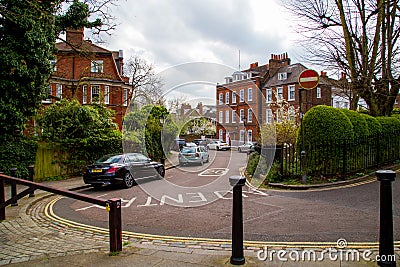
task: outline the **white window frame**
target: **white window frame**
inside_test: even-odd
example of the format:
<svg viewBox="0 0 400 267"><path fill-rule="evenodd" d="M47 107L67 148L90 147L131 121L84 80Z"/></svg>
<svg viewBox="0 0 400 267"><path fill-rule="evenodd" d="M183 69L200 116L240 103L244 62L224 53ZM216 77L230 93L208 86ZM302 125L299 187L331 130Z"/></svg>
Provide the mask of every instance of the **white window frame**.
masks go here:
<svg viewBox="0 0 400 267"><path fill-rule="evenodd" d="M279 102L283 101L283 87L278 87L277 90L277 102Z"/></svg>
<svg viewBox="0 0 400 267"><path fill-rule="evenodd" d="M248 130L247 133L247 140L248 142L252 142L253 132L252 130Z"/></svg>
<svg viewBox="0 0 400 267"><path fill-rule="evenodd" d="M244 109L240 109L239 118L239 122L242 123L243 123L244 115Z"/></svg>
<svg viewBox="0 0 400 267"><path fill-rule="evenodd" d="M236 123L236 111L234 110L232 110L232 123Z"/></svg>
<svg viewBox="0 0 400 267"><path fill-rule="evenodd" d="M223 95L221 92L219 95L219 105L222 105L223 103Z"/></svg>
<svg viewBox="0 0 400 267"><path fill-rule="evenodd" d="M268 103L272 103L272 98L273 92L272 94L272 89L266 89L266 102Z"/></svg>
<svg viewBox="0 0 400 267"><path fill-rule="evenodd" d="M49 84L46 88L45 95L46 93L46 97L50 96L52 96L52 84ZM51 97L48 98L44 99L43 98L42 103L52 103L52 101Z"/></svg>
<svg viewBox="0 0 400 267"><path fill-rule="evenodd" d="M249 108L248 111L247 118L247 122L252 122L253 112L251 108Z"/></svg>
<svg viewBox="0 0 400 267"><path fill-rule="evenodd" d="M244 89L241 89L240 92L240 96L239 94L240 98L240 102L244 102L245 101L244 98Z"/></svg>
<svg viewBox="0 0 400 267"><path fill-rule="evenodd" d="M266 109L266 123L268 124L272 124L273 122L273 114L272 109Z"/></svg>
<svg viewBox="0 0 400 267"><path fill-rule="evenodd" d="M226 92L225 95L225 104L229 104L230 101L229 100L230 95L229 92Z"/></svg>
<svg viewBox="0 0 400 267"><path fill-rule="evenodd" d="M219 129L219 140L223 140L223 129Z"/></svg>
<svg viewBox="0 0 400 267"><path fill-rule="evenodd" d="M281 73L278 73L278 80L282 81L287 79L287 73L285 72Z"/></svg>
<svg viewBox="0 0 400 267"><path fill-rule="evenodd" d="M50 64L52 68L53 73L54 72L57 71L56 60L50 60Z"/></svg>
<svg viewBox="0 0 400 267"><path fill-rule="evenodd" d="M317 98L321 98L322 96L321 88L319 87L317 87L316 90L316 96Z"/></svg>
<svg viewBox="0 0 400 267"><path fill-rule="evenodd" d="M223 111L219 111L219 122L222 123L223 123Z"/></svg>
<svg viewBox="0 0 400 267"><path fill-rule="evenodd" d="M92 85L91 87L90 98L90 102L93 103L100 103L101 94L100 93L100 85ZM94 94L98 95L97 99L95 99Z"/></svg>
<svg viewBox="0 0 400 267"><path fill-rule="evenodd" d="M282 110L281 109L277 109L276 112L276 122L280 123L282 119Z"/></svg>
<svg viewBox="0 0 400 267"><path fill-rule="evenodd" d="M290 85L289 87L288 85L288 101L294 101L295 99L295 87L294 85Z"/></svg>
<svg viewBox="0 0 400 267"><path fill-rule="evenodd" d="M123 106L127 106L128 104L128 90L129 89L125 88L123 90L123 100L122 98L123 102Z"/></svg>
<svg viewBox="0 0 400 267"><path fill-rule="evenodd" d="M88 94L87 89L87 85L83 85L82 88L82 102L83 104L87 104L87 92Z"/></svg>
<svg viewBox="0 0 400 267"><path fill-rule="evenodd" d="M232 92L232 104L236 104L236 99L237 95L236 97L236 92Z"/></svg>
<svg viewBox="0 0 400 267"><path fill-rule="evenodd" d="M225 123L229 123L230 112L231 111L227 110L225 112Z"/></svg>
<svg viewBox="0 0 400 267"><path fill-rule="evenodd" d="M244 142L245 140L244 141L245 137L245 130L240 130L239 136L239 140L240 142Z"/></svg>
<svg viewBox="0 0 400 267"><path fill-rule="evenodd" d="M62 84L58 84L57 82L56 87L56 97L60 98L61 100L62 98L62 90L63 92Z"/></svg>
<svg viewBox="0 0 400 267"><path fill-rule="evenodd" d="M248 95L247 100L249 101L253 101L253 90L252 89L254 88L248 88Z"/></svg>
<svg viewBox="0 0 400 267"><path fill-rule="evenodd" d="M110 104L110 87L109 85L105 85L104 90L104 104Z"/></svg>
<svg viewBox="0 0 400 267"><path fill-rule="evenodd" d="M103 73L104 71L104 61L102 60L92 60L91 63L91 72L94 73Z"/></svg>

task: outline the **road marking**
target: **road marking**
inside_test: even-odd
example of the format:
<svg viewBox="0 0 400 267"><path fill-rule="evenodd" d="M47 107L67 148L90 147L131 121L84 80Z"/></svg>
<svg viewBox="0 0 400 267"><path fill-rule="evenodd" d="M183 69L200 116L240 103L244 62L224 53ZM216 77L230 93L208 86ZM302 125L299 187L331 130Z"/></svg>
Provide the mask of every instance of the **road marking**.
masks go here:
<svg viewBox="0 0 400 267"><path fill-rule="evenodd" d="M212 169L208 169L198 174L198 176L221 176L225 174L230 170L226 168L210 168Z"/></svg>

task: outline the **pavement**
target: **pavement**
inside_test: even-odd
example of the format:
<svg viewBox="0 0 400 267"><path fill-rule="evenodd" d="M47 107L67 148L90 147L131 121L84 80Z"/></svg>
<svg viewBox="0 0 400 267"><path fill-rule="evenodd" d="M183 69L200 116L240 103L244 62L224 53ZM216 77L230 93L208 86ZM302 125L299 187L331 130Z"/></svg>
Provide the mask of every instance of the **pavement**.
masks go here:
<svg viewBox="0 0 400 267"><path fill-rule="evenodd" d="M34 197L24 197L18 201L18 206L7 206L6 211L6 220L0 222L0 265L13 266L92 266L100 267L107 266L230 266L231 244L225 241L205 239L174 239L170 237L165 237L136 234L130 235L123 233L123 250L119 253L109 253L109 233L86 225L70 224L48 213L48 204L58 196L36 189ZM368 258L362 257L358 260L342 255L339 248L335 249L331 243L324 247L314 247L310 244L272 244L267 247L245 242L244 246L245 266L376 266L376 262L370 261L377 253L377 248L359 248L361 252L370 250L372 254ZM66 180L43 182L53 187L68 189L83 186L80 176ZM6 190L6 199L10 198L10 189L9 186ZM312 252L316 257L309 260L307 256ZM167 167L171 168L175 164L167 161ZM400 258L400 251L396 250L398 262ZM18 192L22 191L24 187L18 187Z"/></svg>

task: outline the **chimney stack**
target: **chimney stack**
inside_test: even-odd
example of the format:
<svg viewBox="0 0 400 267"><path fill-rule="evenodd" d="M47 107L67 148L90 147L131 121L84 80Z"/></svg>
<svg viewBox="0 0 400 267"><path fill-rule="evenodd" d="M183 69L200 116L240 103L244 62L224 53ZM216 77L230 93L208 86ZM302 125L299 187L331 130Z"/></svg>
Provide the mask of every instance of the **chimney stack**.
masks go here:
<svg viewBox="0 0 400 267"><path fill-rule="evenodd" d="M83 27L80 29L74 29L68 28L66 31L66 42L72 45L78 46L76 45L81 45L84 39L84 29Z"/></svg>

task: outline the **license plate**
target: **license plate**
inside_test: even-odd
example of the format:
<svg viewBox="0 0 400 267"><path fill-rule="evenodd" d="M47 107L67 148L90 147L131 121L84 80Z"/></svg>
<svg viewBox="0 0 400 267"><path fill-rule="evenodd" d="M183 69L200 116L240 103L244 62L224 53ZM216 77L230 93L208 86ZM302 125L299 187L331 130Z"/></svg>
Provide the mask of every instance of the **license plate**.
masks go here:
<svg viewBox="0 0 400 267"><path fill-rule="evenodd" d="M102 169L94 169L93 168L92 173L101 173L102 171Z"/></svg>

